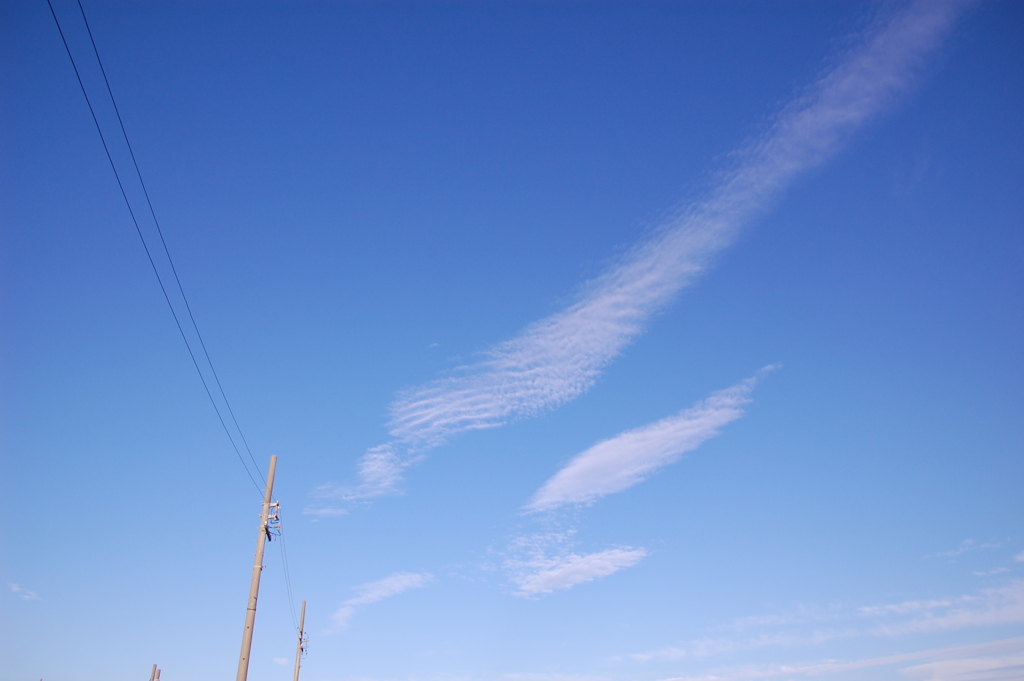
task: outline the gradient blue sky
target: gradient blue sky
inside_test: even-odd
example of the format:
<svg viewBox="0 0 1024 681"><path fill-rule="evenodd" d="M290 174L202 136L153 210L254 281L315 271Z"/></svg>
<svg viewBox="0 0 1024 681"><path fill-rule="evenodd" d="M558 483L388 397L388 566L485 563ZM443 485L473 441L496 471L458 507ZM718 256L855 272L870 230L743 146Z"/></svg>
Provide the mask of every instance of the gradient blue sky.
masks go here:
<svg viewBox="0 0 1024 681"><path fill-rule="evenodd" d="M623 681L780 679L1003 681L1024 678L1024 125L1024 8L1016 2L312 3L85 2L92 28L182 281L237 416L260 465L279 455L278 484L295 598L309 601L307 681ZM2 487L6 533L0 557L0 681L143 679L158 661L165 681L229 679L236 668L260 500L218 424L134 232L45 1L0 5L2 116ZM290 680L294 637L278 541L268 545L250 679ZM74 2L54 0L89 91L102 104L101 84ZM108 105L97 110L109 136L117 132Z"/></svg>

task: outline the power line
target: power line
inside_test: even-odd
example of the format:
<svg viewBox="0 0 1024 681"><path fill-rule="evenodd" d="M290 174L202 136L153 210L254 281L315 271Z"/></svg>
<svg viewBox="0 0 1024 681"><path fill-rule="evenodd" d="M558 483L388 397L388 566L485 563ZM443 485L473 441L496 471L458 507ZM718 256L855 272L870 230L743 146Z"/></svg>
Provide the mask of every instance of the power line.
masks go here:
<svg viewBox="0 0 1024 681"><path fill-rule="evenodd" d="M125 141L128 149L156 229L190 319L221 395L251 461L265 484L266 482L234 414L192 312L168 248L135 155L131 145L104 68L88 21L81 0L77 0L78 5L98 64Z"/></svg>
<svg viewBox="0 0 1024 681"><path fill-rule="evenodd" d="M76 0L98 65L151 216L177 287L206 360L234 426L252 463L265 486L262 490L249 469L212 393L183 327L132 206L104 135L94 108L51 1L47 0L51 12L93 120L120 191L169 309L219 421L246 473L258 491L265 494L264 515L271 496L271 482L264 478L234 413L192 311L168 247L117 104L86 15L81 0ZM281 556L291 619L301 635L301 625L296 622L295 609L285 537L278 519L278 533L281 539ZM273 478L274 460L273 456L269 476Z"/></svg>
<svg viewBox="0 0 1024 681"><path fill-rule="evenodd" d="M290 575L290 570L287 555L287 551L285 537L283 529L283 523L279 522L279 534L281 541L281 553L283 572L285 578L287 595L289 603L289 610L294 626L299 630L299 625L296 619L294 601Z"/></svg>
<svg viewBox="0 0 1024 681"><path fill-rule="evenodd" d="M225 421L200 367L153 257L127 194L80 73L52 4L51 0L46 0L69 58L120 191L164 297L195 368L222 427L247 474L259 492L264 492L253 476ZM251 453L231 409L191 312L158 223L133 151L131 155L164 249L191 320L225 403L259 476L263 479L262 474ZM109 95L116 111L117 107L90 30L90 39L106 84ZM131 147L118 111L117 117L130 151ZM88 25L80 0L78 4L88 31Z"/></svg>

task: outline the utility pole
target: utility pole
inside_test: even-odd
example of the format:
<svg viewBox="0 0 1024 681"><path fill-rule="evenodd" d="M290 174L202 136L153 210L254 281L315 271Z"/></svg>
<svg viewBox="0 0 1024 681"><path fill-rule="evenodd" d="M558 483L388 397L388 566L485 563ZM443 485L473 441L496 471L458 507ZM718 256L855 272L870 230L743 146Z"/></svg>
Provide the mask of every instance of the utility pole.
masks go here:
<svg viewBox="0 0 1024 681"><path fill-rule="evenodd" d="M242 642L236 681L246 681L250 657L252 638L263 560L265 542L270 533L267 522L270 517L272 492L277 460L277 455L272 455L270 461L263 503L256 551L254 563Z"/></svg>
<svg viewBox="0 0 1024 681"><path fill-rule="evenodd" d="M153 664L150 679L149 681L155 681L157 673L157 664Z"/></svg>
<svg viewBox="0 0 1024 681"><path fill-rule="evenodd" d="M299 625L298 638L293 681L299 681L299 674L302 654L305 652L305 647L306 641L304 631L304 619L306 607L306 601L303 601L302 604Z"/></svg>

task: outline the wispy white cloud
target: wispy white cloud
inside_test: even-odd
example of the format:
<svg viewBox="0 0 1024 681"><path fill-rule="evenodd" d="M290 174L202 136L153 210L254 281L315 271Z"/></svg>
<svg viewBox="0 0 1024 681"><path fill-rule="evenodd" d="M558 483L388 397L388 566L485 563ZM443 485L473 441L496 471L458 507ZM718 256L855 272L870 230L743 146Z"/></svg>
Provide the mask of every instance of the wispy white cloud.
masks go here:
<svg viewBox="0 0 1024 681"><path fill-rule="evenodd" d="M643 331L650 318L710 267L712 257L734 241L741 227L769 208L800 173L819 166L836 153L855 130L893 105L913 81L929 54L941 41L965 3L957 0L918 0L901 11L878 19L858 40L802 92L782 108L766 132L735 151L730 169L719 174L703 198L681 208L599 277L585 284L575 303L525 328L518 336L494 346L477 361L429 383L401 392L391 406L390 432L394 441L368 451L359 470L360 484L347 488L333 488L329 497L348 502L395 492L397 480L413 455L440 444L459 432L497 427L513 419L531 416L564 404L590 389L606 366Z"/></svg>
<svg viewBox="0 0 1024 681"><path fill-rule="evenodd" d="M978 576L988 576L1005 573L1010 571L1010 569L1005 567L998 567L985 571L973 571L971 575Z"/></svg>
<svg viewBox="0 0 1024 681"><path fill-rule="evenodd" d="M1014 560L1017 562L1024 562L1024 551L1021 551L1021 552L1015 555Z"/></svg>
<svg viewBox="0 0 1024 681"><path fill-rule="evenodd" d="M524 673L520 673L502 674L501 678L507 681L607 681L608 677L604 676L597 676L590 674L551 674L540 672L528 672Z"/></svg>
<svg viewBox="0 0 1024 681"><path fill-rule="evenodd" d="M869 616L877 616L891 614L914 614L913 618L907 621L877 624L873 630L877 634L892 635L973 627L1024 623L1024 580L1014 580L1003 586L985 589L978 593L945 600L911 601L889 606L879 606L858 609L860 613Z"/></svg>
<svg viewBox="0 0 1024 681"><path fill-rule="evenodd" d="M708 398L674 416L623 433L594 445L577 456L545 483L526 506L527 512L548 511L567 504L589 503L602 496L621 491L642 481L658 469L676 461L686 452L694 450L705 441L717 435L720 428L743 415L743 406L750 401L749 395L761 376L776 367L770 366L761 370L758 374L731 387L714 393Z"/></svg>
<svg viewBox="0 0 1024 681"><path fill-rule="evenodd" d="M550 593L607 576L636 564L648 554L644 548L621 547L590 553L578 553L573 550L572 537L576 530L564 532L551 532L520 536L513 541L509 550L512 555L504 561L503 567L518 588L517 595L529 597Z"/></svg>
<svg viewBox="0 0 1024 681"><path fill-rule="evenodd" d="M333 506L319 506L311 505L303 510L303 514L314 516L314 522L320 518L347 515L350 511L345 508ZM328 494L337 488L332 484L327 484L314 489L313 496L319 498L333 498Z"/></svg>
<svg viewBox="0 0 1024 681"><path fill-rule="evenodd" d="M24 600L41 600L41 597L36 592L26 589L15 583L8 583L10 590L20 598Z"/></svg>
<svg viewBox="0 0 1024 681"><path fill-rule="evenodd" d="M530 512L549 511L564 505L592 502L599 497L625 489L640 482L656 470L677 460L684 452L692 450L717 433L719 428L742 415L742 406L749 401L749 393L762 375L775 367L761 369L758 374L712 396L677 415L622 434L593 446L576 457L539 490L525 509ZM645 549L628 547L581 554L567 549L575 529L562 532L550 532L519 536L509 548L516 557L506 560L504 566L522 597L544 594L609 575L642 560L647 554Z"/></svg>
<svg viewBox="0 0 1024 681"><path fill-rule="evenodd" d="M404 392L392 406L392 432L400 441L430 446L457 432L500 425L514 417L531 415L571 400L589 388L605 365L642 331L647 320L708 267L711 256L733 242L740 227L772 204L798 174L823 163L839 149L848 135L890 105L909 84L927 52L934 47L953 20L958 2L919 2L868 32L859 46L820 76L804 93L784 107L768 131L736 153L734 170L724 173L706 198L681 210L603 275L587 285L578 303L528 327L522 334L493 348L481 362L463 368L463 373Z"/></svg>
<svg viewBox="0 0 1024 681"><path fill-rule="evenodd" d="M712 396L679 414L599 443L580 454L542 486L524 510L531 513L554 510L567 504L589 503L602 496L625 489L640 482L659 468L669 464L717 433L719 428L742 415L742 406L749 401L749 394L761 376L775 367L770 366L760 370L758 374ZM644 548L620 547L589 553L582 553L572 550L575 529L563 520L546 514L540 518L548 526L561 526L563 530L520 535L511 542L504 568L518 588L517 595L530 597L548 593L607 576L637 563L648 554Z"/></svg>
<svg viewBox="0 0 1024 681"><path fill-rule="evenodd" d="M617 548L594 553L580 555L575 553L546 559L536 559L517 566L519 573L513 578L521 595L533 595L551 592L610 575L624 568L634 565L648 554L645 549Z"/></svg>
<svg viewBox="0 0 1024 681"><path fill-rule="evenodd" d="M811 646L834 640L864 637L895 637L916 633L953 630L1024 623L1024 580L1013 580L998 587L981 590L976 593L941 599L915 600L854 608L802 608L793 612L776 615L740 618L725 628L739 632L756 631L742 636L706 637L648 652L631 654L630 658L638 662L657 660L700 659L725 653L771 647Z"/></svg>
<svg viewBox="0 0 1024 681"><path fill-rule="evenodd" d="M1019 665L1023 656L1018 653L1000 657L982 656L1003 650L1020 650L1024 645L1024 639L1010 639L974 646L967 646L872 658L849 662L833 661L768 665L754 665L715 670L711 673L695 676L675 677L663 681L739 681L783 677L815 677L858 670L903 664L924 659L932 659L936 661L902 669L902 673L913 678L924 678L930 681L1008 681L1019 679Z"/></svg>
<svg viewBox="0 0 1024 681"><path fill-rule="evenodd" d="M410 589L423 587L433 580L433 576L426 573L419 573L399 572L377 581L365 583L354 588L358 595L345 601L332 616L336 630L346 628L349 620L360 606L364 606L401 593Z"/></svg>
<svg viewBox="0 0 1024 681"><path fill-rule="evenodd" d="M911 678L921 679L925 681L1018 681L1024 677L1024 653L1019 652L1011 655L966 657L936 661L901 669L902 674Z"/></svg>
<svg viewBox="0 0 1024 681"><path fill-rule="evenodd" d="M980 644L934 649L846 662L831 660L819 662L803 662L784 664L751 665L713 670L703 674L672 677L661 681L753 681L759 679L809 677L816 677L878 667L902 665L911 662L928 662L900 669L903 675L928 681L1019 681L1024 664L1024 636Z"/></svg>
<svg viewBox="0 0 1024 681"><path fill-rule="evenodd" d="M355 486L342 486L332 483L320 486L314 490L312 496L317 499L339 501L343 503L365 500L400 493L399 484L403 470L416 462L420 457L408 454L402 457L395 452L396 446L393 442L372 448L360 459L357 467L360 483ZM321 517L346 514L347 508L321 503L315 503L303 510L305 514Z"/></svg>
<svg viewBox="0 0 1024 681"><path fill-rule="evenodd" d="M272 659L274 663L283 666L285 666L289 664L289 659L280 657L276 657Z"/></svg>
<svg viewBox="0 0 1024 681"><path fill-rule="evenodd" d="M970 552L981 550L1000 548L1000 544L996 543L979 543L972 539L964 539L957 548L948 551L931 554L924 556L926 558L952 558Z"/></svg>

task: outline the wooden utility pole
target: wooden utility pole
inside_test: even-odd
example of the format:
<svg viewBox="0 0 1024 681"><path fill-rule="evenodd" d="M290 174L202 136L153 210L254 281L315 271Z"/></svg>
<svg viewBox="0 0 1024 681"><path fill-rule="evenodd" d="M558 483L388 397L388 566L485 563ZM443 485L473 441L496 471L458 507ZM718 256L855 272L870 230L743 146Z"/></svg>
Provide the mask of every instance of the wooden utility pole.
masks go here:
<svg viewBox="0 0 1024 681"><path fill-rule="evenodd" d="M306 601L303 601L302 604L299 624L298 639L295 662L293 681L299 681L299 675L301 663L301 657L305 649L304 630L304 619L306 607Z"/></svg>
<svg viewBox="0 0 1024 681"><path fill-rule="evenodd" d="M269 534L268 525L276 466L277 456L272 455L270 461L262 507L260 524L247 609L239 662L236 681L246 681L250 657L252 638L263 560L265 542Z"/></svg>
<svg viewBox="0 0 1024 681"><path fill-rule="evenodd" d="M153 664L150 679L149 681L155 681L157 673L157 664Z"/></svg>

